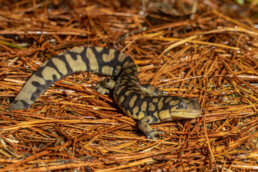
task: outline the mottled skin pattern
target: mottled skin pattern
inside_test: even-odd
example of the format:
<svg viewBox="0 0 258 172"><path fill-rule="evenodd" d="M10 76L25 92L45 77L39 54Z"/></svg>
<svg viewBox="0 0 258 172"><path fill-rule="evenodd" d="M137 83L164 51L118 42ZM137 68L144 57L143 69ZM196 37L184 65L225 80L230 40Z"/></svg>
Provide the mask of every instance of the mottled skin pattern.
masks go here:
<svg viewBox="0 0 258 172"><path fill-rule="evenodd" d="M63 53L51 58L31 76L10 106L10 110L26 109L30 107L33 103L51 84L64 77L73 73L81 71L87 71L103 75L113 76L115 80L107 79L98 83L98 90L102 93L109 93L109 89L113 89L113 96L116 102L125 114L129 115L135 119L139 120L139 127L148 138L153 138L160 132L151 128L149 124L181 118L195 118L201 115L202 111L200 105L197 101L174 96L166 96L167 93L151 85L141 85L138 78L137 68L132 58L125 54L114 49L95 47L89 47L85 48L81 47Z"/></svg>

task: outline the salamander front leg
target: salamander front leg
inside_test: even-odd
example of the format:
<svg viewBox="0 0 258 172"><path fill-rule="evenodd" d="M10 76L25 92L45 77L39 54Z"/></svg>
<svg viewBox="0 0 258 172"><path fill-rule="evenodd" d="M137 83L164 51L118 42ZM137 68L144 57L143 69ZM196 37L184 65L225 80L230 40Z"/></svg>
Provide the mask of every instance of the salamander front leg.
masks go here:
<svg viewBox="0 0 258 172"><path fill-rule="evenodd" d="M141 88L141 90L147 93L151 96L166 96L168 93L167 92L156 87L152 85L148 84L142 84L140 88Z"/></svg>
<svg viewBox="0 0 258 172"><path fill-rule="evenodd" d="M151 116L147 116L143 117L143 118L139 120L138 125L141 131L145 134L148 139L155 139L156 135L164 133L165 132L159 131L157 131L157 129L150 128L152 127L148 124L159 122L160 121L153 121L153 117Z"/></svg>
<svg viewBox="0 0 258 172"><path fill-rule="evenodd" d="M105 95L110 94L110 91L114 89L115 83L115 81L109 78L106 78L97 83L95 87L94 87L99 93L100 91L100 93Z"/></svg>

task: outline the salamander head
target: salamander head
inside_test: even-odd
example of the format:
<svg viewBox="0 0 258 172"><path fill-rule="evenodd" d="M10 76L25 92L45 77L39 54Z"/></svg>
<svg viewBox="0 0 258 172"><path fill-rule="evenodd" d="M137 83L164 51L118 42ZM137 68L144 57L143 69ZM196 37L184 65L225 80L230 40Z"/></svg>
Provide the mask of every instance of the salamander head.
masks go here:
<svg viewBox="0 0 258 172"><path fill-rule="evenodd" d="M180 98L177 100L173 100L171 104L171 101L167 107L169 107L168 109L164 109L160 111L158 115L161 121L166 121L176 119L183 119L196 118L200 116L202 112L202 109L199 103L195 100L188 99L184 98Z"/></svg>

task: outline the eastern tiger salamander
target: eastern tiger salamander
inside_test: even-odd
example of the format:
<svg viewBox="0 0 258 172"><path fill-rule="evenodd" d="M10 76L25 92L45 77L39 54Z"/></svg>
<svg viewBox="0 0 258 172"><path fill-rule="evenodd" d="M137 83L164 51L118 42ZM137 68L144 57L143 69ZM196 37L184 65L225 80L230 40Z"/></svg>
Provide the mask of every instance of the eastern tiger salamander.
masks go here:
<svg viewBox="0 0 258 172"><path fill-rule="evenodd" d="M29 108L38 97L53 83L62 78L75 72L83 71L92 72L98 74L111 76L116 80L106 79L99 84L107 88L99 88L99 92L106 93L111 89L113 89L113 96L116 103L117 103L124 113L139 121L138 124L142 132L149 138L153 138L160 132L151 128L149 124L181 118L195 118L201 115L202 111L200 104L197 101L175 96L167 96L165 92L151 85L141 85L138 78L137 67L131 57L121 52L114 49L95 47L80 47L65 52L53 57L43 64L29 79L14 100L10 105L10 110L24 109Z"/></svg>

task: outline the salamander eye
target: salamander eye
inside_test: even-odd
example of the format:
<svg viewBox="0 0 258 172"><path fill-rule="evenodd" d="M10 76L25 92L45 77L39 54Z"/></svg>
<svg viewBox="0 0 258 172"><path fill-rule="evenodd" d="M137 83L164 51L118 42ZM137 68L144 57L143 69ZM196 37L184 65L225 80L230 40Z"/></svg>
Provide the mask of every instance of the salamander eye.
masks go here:
<svg viewBox="0 0 258 172"><path fill-rule="evenodd" d="M178 106L177 109L187 109L187 103L183 102L185 101L180 101Z"/></svg>

